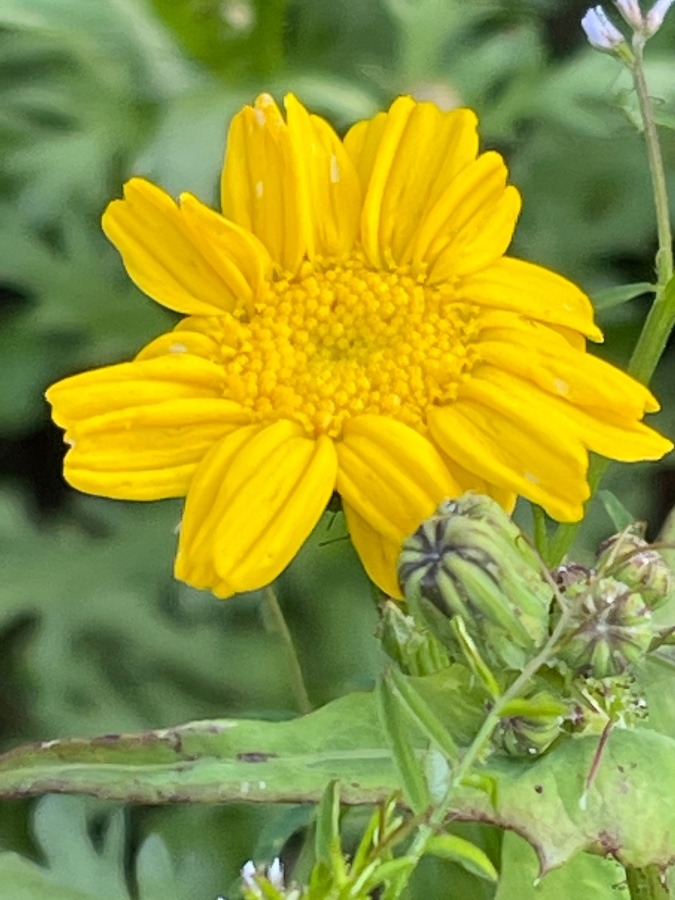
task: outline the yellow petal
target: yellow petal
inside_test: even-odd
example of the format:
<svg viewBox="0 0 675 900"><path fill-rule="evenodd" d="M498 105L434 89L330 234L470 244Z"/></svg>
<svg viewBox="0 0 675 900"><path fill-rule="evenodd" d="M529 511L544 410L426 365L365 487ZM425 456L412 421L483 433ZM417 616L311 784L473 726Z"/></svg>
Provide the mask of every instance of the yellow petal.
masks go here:
<svg viewBox="0 0 675 900"><path fill-rule="evenodd" d="M267 249L274 261L283 272L293 274L297 272L312 236L311 217L302 168L302 161L292 140L289 129L271 96L262 93L256 100L254 106L247 106L232 119L221 183L222 214L257 236Z"/></svg>
<svg viewBox="0 0 675 900"><path fill-rule="evenodd" d="M401 542L388 540L379 532L370 526L363 517L359 515L353 507L343 501L343 509L352 542L371 581L387 594L397 599L402 599L402 593L398 581L397 568L398 560L401 550Z"/></svg>
<svg viewBox="0 0 675 900"><path fill-rule="evenodd" d="M576 520L583 515L583 501L590 496L586 480L587 457L577 440L567 441L559 422L550 418L538 421L533 417L510 417L492 406L474 399L462 399L448 406L434 408L428 412L428 424L433 438L449 456L490 483L521 495L541 505L553 517L561 521Z"/></svg>
<svg viewBox="0 0 675 900"><path fill-rule="evenodd" d="M63 467L66 480L77 489L98 495L131 500L154 500L185 495L197 465L211 447L228 433L249 421L250 413L231 401L219 399L182 399L119 410L87 419L75 425L67 432L66 439L71 445Z"/></svg>
<svg viewBox="0 0 675 900"><path fill-rule="evenodd" d="M482 271L462 279L453 289L453 298L498 310L508 310L530 319L571 329L597 341L602 341L602 333L593 322L593 307L588 297L571 282L559 275L540 266L513 258L505 257Z"/></svg>
<svg viewBox="0 0 675 900"><path fill-rule="evenodd" d="M296 423L280 421L266 427L255 426L241 429L222 441L202 462L188 493L176 570L177 577L197 586L215 588L223 595L260 588L274 580L293 558L320 518L335 487L337 461L333 443L328 437L310 440Z"/></svg>
<svg viewBox="0 0 675 900"><path fill-rule="evenodd" d="M214 363L187 353L177 353L151 359L108 366L66 378L52 385L46 393L46 397L53 407L53 418L58 425L68 428L84 419L114 411L183 398L220 398L223 392L223 369Z"/></svg>
<svg viewBox="0 0 675 900"><path fill-rule="evenodd" d="M420 267L425 264L432 268L439 256L457 236L472 226L476 219L483 219L488 208L500 201L505 190L507 171L501 156L493 151L484 154L461 170L428 211L405 255L410 258L414 266Z"/></svg>
<svg viewBox="0 0 675 900"><path fill-rule="evenodd" d="M612 365L586 352L580 352L569 345L567 341L550 328L539 323L520 319L517 328L490 329L482 332L480 342L476 346L479 357L494 368L514 374L575 405L603 407L608 411L614 408L623 419L640 418L644 412L655 411L659 408L657 401L646 387Z"/></svg>
<svg viewBox="0 0 675 900"><path fill-rule="evenodd" d="M395 420L375 415L364 415L348 421L344 426L343 439L337 446L339 465L337 487L344 500L386 540L400 545L403 539L414 531L422 520L430 515L444 498L456 496L461 492L438 452L429 440L411 428Z"/></svg>
<svg viewBox="0 0 675 900"><path fill-rule="evenodd" d="M316 115L310 115L293 95L289 94L285 99L290 136L301 169L305 201L310 212L310 238L308 245L308 255L340 256L350 252L357 236L361 205L361 189L355 168L338 137L326 121Z"/></svg>
<svg viewBox="0 0 675 900"><path fill-rule="evenodd" d="M465 383L461 390L462 395L476 398L515 417L521 417L525 427L528 422L545 422L563 447L570 449L577 444L611 459L627 462L660 458L672 449L672 443L632 415L628 406L624 410L618 397L612 405L582 407L534 389L532 385L509 373L492 367L482 366L477 375Z"/></svg>
<svg viewBox="0 0 675 900"><path fill-rule="evenodd" d="M447 281L455 282L457 277L480 271L498 261L508 249L521 208L521 199L517 190L512 186L507 186L494 203L486 203L484 209L477 211L475 217L457 232L450 231L440 252L433 258L431 252L426 261L429 266L427 283L431 284Z"/></svg>
<svg viewBox="0 0 675 900"><path fill-rule="evenodd" d="M364 201L361 225L361 238L364 249L371 263L377 268L387 268L389 261L380 245L379 232L382 214L382 203L391 169L397 154L398 147L410 116L415 107L414 101L408 97L400 97L392 105L387 115L382 129L369 176Z"/></svg>
<svg viewBox="0 0 675 900"><path fill-rule="evenodd" d="M442 448L437 447L438 451L443 459L448 469L457 483L461 494L467 491L474 491L491 497L498 502L507 513L512 514L517 500L517 494L511 490L495 485L468 470L459 464L456 459L451 459L443 452Z"/></svg>
<svg viewBox="0 0 675 900"><path fill-rule="evenodd" d="M124 199L111 202L102 218L104 232L119 251L129 275L141 290L166 307L182 313L209 315L234 308L239 303L250 303L259 291L269 261L264 250L254 238L205 207L189 195L183 195L181 207L160 188L140 178L133 178L124 187Z"/></svg>
<svg viewBox="0 0 675 900"><path fill-rule="evenodd" d="M354 163L364 195L367 188L378 150L388 118L388 112L379 112L370 119L358 122L351 127L344 138L344 145L346 151ZM407 97L404 102L400 97L395 103L407 102L409 104L414 101Z"/></svg>
<svg viewBox="0 0 675 900"><path fill-rule="evenodd" d="M185 326L164 334L147 344L136 356L135 360L145 360L168 354L178 354L187 353L205 358L216 362L220 356L220 345L209 333L188 330ZM195 317L191 317L190 321L194 322Z"/></svg>
<svg viewBox="0 0 675 900"><path fill-rule="evenodd" d="M227 284L231 296L225 299L229 302L221 301L220 308L230 309L243 303L248 308L265 293L268 281L272 274L272 259L262 243L255 235L207 207L189 193L182 193L180 197L180 211L186 226L192 234L194 243L199 246L204 256Z"/></svg>
<svg viewBox="0 0 675 900"><path fill-rule="evenodd" d="M393 260L400 265L410 260L405 254L427 213L460 171L476 158L478 147L475 113L465 109L443 112L434 104L426 102L416 103L408 96L395 101L389 112L355 125L345 137L345 148L355 161L367 194L364 206L363 225L364 241L370 260L381 265Z"/></svg>

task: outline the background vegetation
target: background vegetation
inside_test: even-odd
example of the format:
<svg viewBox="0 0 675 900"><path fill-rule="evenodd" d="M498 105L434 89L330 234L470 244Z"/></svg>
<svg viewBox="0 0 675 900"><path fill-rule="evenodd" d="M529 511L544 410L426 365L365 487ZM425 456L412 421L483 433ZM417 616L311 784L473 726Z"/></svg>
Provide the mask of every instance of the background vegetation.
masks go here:
<svg viewBox="0 0 675 900"><path fill-rule="evenodd" d="M5 750L27 740L153 728L193 719L232 715L287 717L296 711L290 667L274 623L264 621L259 596L249 595L224 603L174 582L170 576L179 503L129 504L78 496L61 481L62 444L41 396L48 382L88 367L122 360L171 323L171 315L136 291L99 228L100 213L130 174L146 175L174 193L187 189L214 202L229 116L263 89L280 96L290 89L341 129L408 92L446 106L471 105L481 115L483 143L504 152L525 203L513 253L563 271L593 294L618 283L650 281L655 241L650 187L627 78L614 60L589 50L578 23L586 4L564 0L132 0L2 0L0 18L0 739ZM0 805L0 898L95 900L206 900L235 895L238 872L246 858L269 859L288 841L289 856L301 851L300 834L310 815L306 808L128 808L71 797ZM281 579L280 596L314 706L371 683L379 667L375 600L346 539L341 517L328 513L299 559ZM608 481L630 511L657 526L675 500L675 477L665 464L619 470ZM649 47L649 78L663 124L675 125L674 15ZM452 896L489 900L495 890L440 861L421 868L413 896L431 900ZM641 300L597 311L608 340L597 352L625 362L646 309ZM499 900L529 897L535 868L532 852L517 838L484 833L479 838L498 861L500 851L523 862L497 892ZM549 877L535 896L566 896L565 884L585 885L584 899L612 896L594 883L594 873L612 864L588 858ZM673 437L675 360L671 352L663 362L655 385L667 408L657 424ZM598 502L577 552L582 556L612 525ZM671 189L675 189L675 140L664 130ZM347 823L358 830L358 812Z"/></svg>

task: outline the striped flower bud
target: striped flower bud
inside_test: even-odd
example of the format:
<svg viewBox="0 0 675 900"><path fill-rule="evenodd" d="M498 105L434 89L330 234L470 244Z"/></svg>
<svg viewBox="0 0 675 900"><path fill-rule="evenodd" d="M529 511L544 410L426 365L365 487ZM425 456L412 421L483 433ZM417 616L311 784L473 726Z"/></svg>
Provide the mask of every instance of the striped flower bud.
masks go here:
<svg viewBox="0 0 675 900"><path fill-rule="evenodd" d="M675 577L670 567L662 556L650 546L640 533L640 526L635 526L611 537L602 544L598 553L597 566L600 574L608 575L640 593L646 604L653 610L664 604L675 591Z"/></svg>
<svg viewBox="0 0 675 900"><path fill-rule="evenodd" d="M647 652L655 633L652 623L650 610L639 592L631 589L615 579L606 577L597 579L588 585L574 585L565 593L565 598L572 606L572 616L569 629L557 657L579 674L600 678L621 674L641 659Z"/></svg>
<svg viewBox="0 0 675 900"><path fill-rule="evenodd" d="M470 492L456 500L446 502L404 543L399 562L399 576L406 598L413 609L417 608L443 642L454 650L449 629L439 628L440 617L446 621L461 617L480 651L492 662L518 669L533 650L544 642L547 634L549 608L553 592L543 578L539 559L522 534L494 500Z"/></svg>

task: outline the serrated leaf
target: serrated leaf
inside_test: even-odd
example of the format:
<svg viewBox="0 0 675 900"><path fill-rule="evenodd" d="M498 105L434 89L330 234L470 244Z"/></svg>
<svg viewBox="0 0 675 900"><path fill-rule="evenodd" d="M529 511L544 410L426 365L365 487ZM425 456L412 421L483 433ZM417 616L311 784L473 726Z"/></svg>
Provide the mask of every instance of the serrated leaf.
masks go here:
<svg viewBox="0 0 675 900"><path fill-rule="evenodd" d="M224 720L198 723L134 736L109 735L88 741L59 741L17 749L0 758L0 797L16 797L44 792L81 793L145 803L254 801L261 802L318 802L329 781L340 779L342 802L364 804L380 802L405 786L378 715L375 695L364 693L345 696L304 717L289 721ZM583 803L585 780L597 752L597 736L572 739L532 762L496 757L478 772L498 785L493 797L470 787L459 788L449 815L512 829L527 838L537 850L542 873L556 867L583 850L602 855L610 853L622 863L638 867L653 864L665 866L675 858L675 806L663 802L663 784L675 783L675 740L647 729L615 730L609 738L597 773ZM407 745L413 758L426 752L419 744ZM422 788L413 801L423 806Z"/></svg>
<svg viewBox="0 0 675 900"><path fill-rule="evenodd" d="M507 832L504 836L500 862L501 873L495 900L566 900L575 896L587 900L619 900L625 893L620 886L625 880L625 872L619 864L610 859L604 859L584 853L578 854L558 870L550 872L540 880L538 859L532 848L517 834Z"/></svg>

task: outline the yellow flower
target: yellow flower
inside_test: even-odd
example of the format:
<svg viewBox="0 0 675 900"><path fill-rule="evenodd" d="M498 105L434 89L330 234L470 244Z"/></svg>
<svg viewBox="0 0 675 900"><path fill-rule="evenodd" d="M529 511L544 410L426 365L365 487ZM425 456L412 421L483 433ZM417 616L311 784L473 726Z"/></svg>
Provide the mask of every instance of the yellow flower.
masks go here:
<svg viewBox="0 0 675 900"><path fill-rule="evenodd" d="M80 490L111 497L143 500L187 496L176 564L176 577L224 597L268 584L285 568L317 523L334 491L339 491L352 539L372 580L393 595L400 595L394 569L401 542L442 500L471 488L492 495L509 511L519 494L539 504L558 520L578 520L589 491L586 478L589 450L622 461L659 458L673 446L639 420L659 406L646 388L585 351L585 338L601 340L587 296L560 275L506 255L521 203L498 153L479 153L475 115L466 108L449 112L402 96L388 110L355 125L341 142L326 121L308 113L293 95L285 99L286 121L270 96L264 94L232 120L222 182L222 215L185 193L177 204L159 188L137 177L126 183L124 200L112 201L103 218L104 231L120 252L130 277L151 298L185 316L175 329L147 345L133 361L66 378L48 391L56 422L67 430L66 479Z"/></svg>

